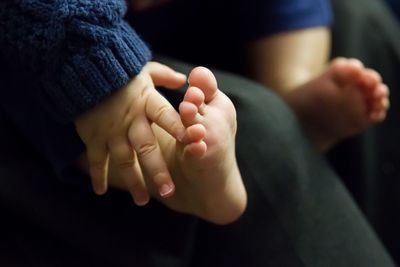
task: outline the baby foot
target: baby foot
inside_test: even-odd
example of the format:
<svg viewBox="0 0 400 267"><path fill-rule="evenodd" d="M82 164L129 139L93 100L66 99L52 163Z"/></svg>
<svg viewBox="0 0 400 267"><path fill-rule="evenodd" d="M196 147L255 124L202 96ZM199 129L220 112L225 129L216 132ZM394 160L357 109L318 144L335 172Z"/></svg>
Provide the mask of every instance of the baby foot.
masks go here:
<svg viewBox="0 0 400 267"><path fill-rule="evenodd" d="M232 103L228 97L217 89L217 84L214 76L207 68L199 67L193 70L189 77L190 85L179 108L182 121L187 128L183 143L175 142L173 147L170 142L160 142L163 151L166 151L165 156L175 184L175 194L170 198L160 200L167 206L178 211L190 213L217 224L225 224L236 220L244 211L247 199L246 193L236 161L235 154L236 112ZM156 132L163 131L158 127Z"/></svg>
<svg viewBox="0 0 400 267"><path fill-rule="evenodd" d="M323 74L294 91L288 98L288 102L294 109L304 124L306 129L323 150L327 150L336 143L343 139L360 133L368 127L385 119L389 104L389 91L387 86L383 84L380 76L376 71L365 68L360 61L353 59L337 58L328 67Z"/></svg>

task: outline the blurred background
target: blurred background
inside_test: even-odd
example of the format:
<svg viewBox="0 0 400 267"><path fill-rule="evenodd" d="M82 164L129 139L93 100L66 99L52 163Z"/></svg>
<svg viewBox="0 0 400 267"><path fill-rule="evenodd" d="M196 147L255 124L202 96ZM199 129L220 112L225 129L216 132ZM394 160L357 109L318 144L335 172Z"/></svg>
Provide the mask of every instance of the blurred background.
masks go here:
<svg viewBox="0 0 400 267"><path fill-rule="evenodd" d="M332 0L335 16L335 23L333 31L333 57L338 56L355 57L361 59L367 66L375 69L382 74L384 82L388 84L391 90L391 107L386 121L361 135L343 143L333 150L328 156L332 164L373 226L395 260L400 266L400 0Z"/></svg>

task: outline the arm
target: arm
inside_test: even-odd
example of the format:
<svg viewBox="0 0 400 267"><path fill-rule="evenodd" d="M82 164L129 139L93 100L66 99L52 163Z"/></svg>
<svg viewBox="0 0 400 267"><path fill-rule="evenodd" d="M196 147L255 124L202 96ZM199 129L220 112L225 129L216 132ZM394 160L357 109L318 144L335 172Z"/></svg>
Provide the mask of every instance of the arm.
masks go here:
<svg viewBox="0 0 400 267"><path fill-rule="evenodd" d="M321 27L285 32L254 41L248 45L247 50L251 75L257 80L276 90L281 96L303 84L320 74L325 67L330 54L330 32L328 28Z"/></svg>
<svg viewBox="0 0 400 267"><path fill-rule="evenodd" d="M106 188L106 182L108 159L116 161L120 168L121 174L128 179L134 178L132 146L139 149L138 157L141 165L150 175L154 172L168 173L159 150L151 133L142 133L132 141L127 138L129 128L134 134L144 129L150 129L150 122L156 123L171 117L180 122L179 117L173 109L163 109L163 114L159 113L160 117L154 117L155 108L150 115L142 109L145 103L139 101L150 93L155 94L154 86L147 74L139 75L150 57L150 52L134 31L123 20L126 8L123 0L104 1L82 0L66 1L23 0L0 2L0 35L5 38L0 39L1 52L8 64L24 80L32 80L31 86L20 86L19 89L24 90L18 97L28 98L37 105L43 104L47 113L57 120L69 124L75 123L78 132L86 147L89 159L92 179L96 192L102 193ZM52 147L43 149L50 162L53 155L63 154L64 150ZM174 73L166 78L183 85L185 77L177 77ZM168 123L167 130L172 134L177 134L178 124ZM168 175L163 175L162 179L157 179L156 184L173 183ZM77 141L72 137L67 140L58 140L67 144L70 140ZM36 131L45 132L47 127L45 126ZM27 111L23 112L23 116L29 116ZM61 166L68 165L61 162Z"/></svg>
<svg viewBox="0 0 400 267"><path fill-rule="evenodd" d="M115 91L127 84L130 78L138 74L151 55L148 49L135 32L123 19L126 11L126 6L123 0L102 1L98 0L47 1L42 0L9 0L0 2L0 46L2 55L14 72L18 72L22 79L30 79L32 86L26 89L40 104L44 105L48 113L57 121L70 122L80 114L96 105Z"/></svg>
<svg viewBox="0 0 400 267"><path fill-rule="evenodd" d="M161 149L151 127L151 123L157 124L175 138L183 140L185 133L185 129L179 115L168 101L156 90L154 86L161 86L172 89L181 87L186 82L186 76L175 72L166 66L153 62L149 62L136 77L132 79L129 83L97 106L80 116L75 122L76 128L87 148L86 152L89 168L84 170L91 174L94 190L100 194L104 193L107 187L107 175L110 179L111 185L115 185L113 176L109 176L110 172L110 166L114 166L125 183L127 189L131 194L138 205L145 205L149 199L145 184L145 178L151 180L158 189L161 197L170 197L174 192L174 184L164 160Z"/></svg>

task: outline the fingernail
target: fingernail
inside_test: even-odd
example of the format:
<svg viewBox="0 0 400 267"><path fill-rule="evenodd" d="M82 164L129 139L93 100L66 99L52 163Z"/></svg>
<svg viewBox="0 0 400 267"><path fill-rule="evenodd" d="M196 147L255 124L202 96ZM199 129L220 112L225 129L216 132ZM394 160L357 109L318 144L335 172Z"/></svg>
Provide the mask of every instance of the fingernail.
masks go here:
<svg viewBox="0 0 400 267"><path fill-rule="evenodd" d="M107 189L107 187L105 186L101 186L97 185L96 187L95 185L94 192L98 195L104 195L106 193Z"/></svg>
<svg viewBox="0 0 400 267"><path fill-rule="evenodd" d="M150 200L148 196L144 194L138 194L134 196L134 201L137 206L146 206L144 205L148 204L149 200Z"/></svg>
<svg viewBox="0 0 400 267"><path fill-rule="evenodd" d="M166 184L164 184L160 187L159 192L162 197L166 197L170 195L173 191L174 190L174 186Z"/></svg>
<svg viewBox="0 0 400 267"><path fill-rule="evenodd" d="M184 74L179 72L176 72L177 76L181 76L179 77L186 80L187 78L188 77Z"/></svg>

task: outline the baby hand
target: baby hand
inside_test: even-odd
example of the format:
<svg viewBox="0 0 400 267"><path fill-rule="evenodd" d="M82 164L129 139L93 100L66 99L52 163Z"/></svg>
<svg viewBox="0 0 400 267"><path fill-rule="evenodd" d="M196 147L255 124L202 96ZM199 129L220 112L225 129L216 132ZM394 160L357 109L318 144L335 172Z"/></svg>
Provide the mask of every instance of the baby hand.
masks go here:
<svg viewBox="0 0 400 267"><path fill-rule="evenodd" d="M157 124L178 140L183 138L185 130L178 114L168 101L156 90L154 86L162 86L173 89L181 87L186 81L185 75L178 73L167 67L158 63L150 62L143 68L141 72L124 87L116 92L100 104L78 117L75 121L76 130L86 146L90 174L94 191L98 194L104 194L107 190L108 165L110 160L118 168L121 176L127 184L128 189L138 205L143 205L148 202L149 196L144 181L143 175L153 181L161 196L167 197L172 195L175 187L151 127L152 122Z"/></svg>

